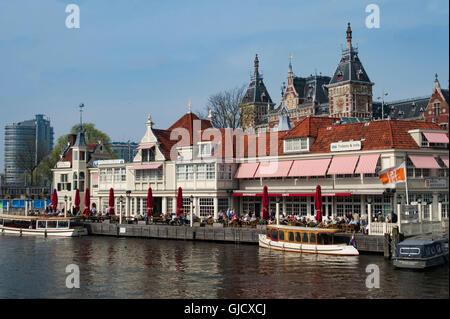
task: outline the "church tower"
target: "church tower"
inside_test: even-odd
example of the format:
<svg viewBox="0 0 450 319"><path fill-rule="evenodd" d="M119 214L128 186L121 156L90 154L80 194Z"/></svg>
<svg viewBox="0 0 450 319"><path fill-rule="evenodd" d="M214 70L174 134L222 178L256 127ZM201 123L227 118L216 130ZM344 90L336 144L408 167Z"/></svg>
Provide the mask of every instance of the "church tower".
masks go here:
<svg viewBox="0 0 450 319"><path fill-rule="evenodd" d="M241 103L240 112L240 122L243 130L255 129L259 126L268 124L267 116L269 111L273 110L274 105L264 84L262 74L259 73L259 61L257 53L254 60L254 71L248 88Z"/></svg>
<svg viewBox="0 0 450 319"><path fill-rule="evenodd" d="M347 45L342 51L342 57L330 82L327 86L329 99L329 115L332 117L345 117L368 118L372 118L372 87L374 83L371 82L359 59L357 49L352 46L352 31L349 22L346 33Z"/></svg>

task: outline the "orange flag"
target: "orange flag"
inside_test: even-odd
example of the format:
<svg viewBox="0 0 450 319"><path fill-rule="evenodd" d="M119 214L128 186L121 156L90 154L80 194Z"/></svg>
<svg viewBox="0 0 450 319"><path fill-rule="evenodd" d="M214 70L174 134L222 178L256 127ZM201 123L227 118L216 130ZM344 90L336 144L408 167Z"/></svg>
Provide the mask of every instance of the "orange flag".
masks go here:
<svg viewBox="0 0 450 319"><path fill-rule="evenodd" d="M379 172L379 178L381 182L385 185L394 185L398 183L405 182L406 182L406 166L404 161L402 164L396 167L386 169Z"/></svg>

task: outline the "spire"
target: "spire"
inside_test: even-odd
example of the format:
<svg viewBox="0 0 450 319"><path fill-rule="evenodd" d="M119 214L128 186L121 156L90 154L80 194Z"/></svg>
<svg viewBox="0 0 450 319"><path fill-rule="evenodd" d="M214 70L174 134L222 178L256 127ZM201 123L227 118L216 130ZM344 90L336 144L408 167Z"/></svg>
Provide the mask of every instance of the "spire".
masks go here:
<svg viewBox="0 0 450 319"><path fill-rule="evenodd" d="M79 106L80 110L80 124L77 129L77 135L76 140L74 144L74 146L86 146L85 135L85 130L82 124L82 115L83 109L85 106L82 102Z"/></svg>
<svg viewBox="0 0 450 319"><path fill-rule="evenodd" d="M151 115L148 115L148 118L146 123L148 128L151 128L154 123L153 123L151 119Z"/></svg>
<svg viewBox="0 0 450 319"><path fill-rule="evenodd" d="M351 47L352 31L350 25L350 23L348 23L348 25L346 33L347 45L347 49L350 49Z"/></svg>
<svg viewBox="0 0 450 319"><path fill-rule="evenodd" d="M259 63L258 54L256 54L254 61L254 74L255 76L259 74Z"/></svg>
<svg viewBox="0 0 450 319"><path fill-rule="evenodd" d="M188 113L191 113L192 108L192 104L190 100L189 99L188 108Z"/></svg>
<svg viewBox="0 0 450 319"><path fill-rule="evenodd" d="M211 123L212 121L212 116L213 118L212 112L212 111L213 110L209 109L208 115L208 119Z"/></svg>
<svg viewBox="0 0 450 319"><path fill-rule="evenodd" d="M292 62L293 55L291 54L289 58L291 60L289 60L288 77L288 85L292 85L293 81L293 77Z"/></svg>

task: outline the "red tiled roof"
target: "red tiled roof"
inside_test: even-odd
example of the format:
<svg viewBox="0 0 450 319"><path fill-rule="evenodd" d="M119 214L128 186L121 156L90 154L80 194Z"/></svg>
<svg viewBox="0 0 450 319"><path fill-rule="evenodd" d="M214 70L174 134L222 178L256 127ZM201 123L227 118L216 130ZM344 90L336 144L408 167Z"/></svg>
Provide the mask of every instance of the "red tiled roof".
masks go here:
<svg viewBox="0 0 450 319"><path fill-rule="evenodd" d="M202 131L212 127L212 126L209 120L201 119L193 113L186 113L171 126L167 130L171 132L180 128L184 128L188 131L190 140L188 145L187 142L183 142L178 146L185 146L192 145L193 143L194 129L198 128ZM179 136L177 141L180 141L183 137ZM199 122L193 122L197 120ZM179 131L182 132L182 130Z"/></svg>
<svg viewBox="0 0 450 319"><path fill-rule="evenodd" d="M319 128L326 126L331 126L336 120L335 118L325 117L306 117L302 119L301 118L300 122L296 123L294 127L286 134L285 138L287 139L291 138L306 137L317 137L318 132Z"/></svg>

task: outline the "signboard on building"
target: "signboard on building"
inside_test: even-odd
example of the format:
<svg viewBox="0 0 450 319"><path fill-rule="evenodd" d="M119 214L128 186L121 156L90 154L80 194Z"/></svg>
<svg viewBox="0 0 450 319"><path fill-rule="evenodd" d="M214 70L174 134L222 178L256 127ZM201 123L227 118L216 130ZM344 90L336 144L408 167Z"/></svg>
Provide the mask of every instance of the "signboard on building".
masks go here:
<svg viewBox="0 0 450 319"><path fill-rule="evenodd" d="M97 167L103 165L119 164L123 164L125 163L124 159L114 159L110 160L98 160L93 162L93 167Z"/></svg>
<svg viewBox="0 0 450 319"><path fill-rule="evenodd" d="M361 141L348 141L346 142L341 142L331 143L330 146L330 151L335 152L344 151L361 150Z"/></svg>
<svg viewBox="0 0 450 319"><path fill-rule="evenodd" d="M428 188L446 188L448 187L447 180L446 178L431 178L425 180L425 187Z"/></svg>
<svg viewBox="0 0 450 319"><path fill-rule="evenodd" d="M69 161L65 161L63 162L57 162L57 168L70 168L71 166L71 162Z"/></svg>

